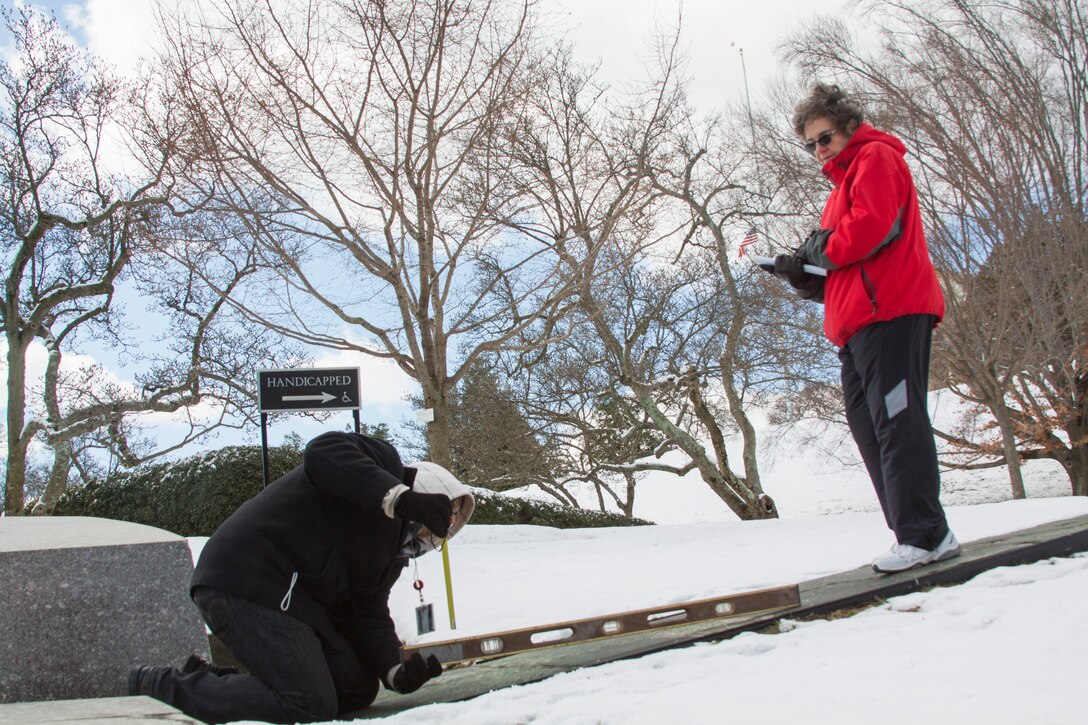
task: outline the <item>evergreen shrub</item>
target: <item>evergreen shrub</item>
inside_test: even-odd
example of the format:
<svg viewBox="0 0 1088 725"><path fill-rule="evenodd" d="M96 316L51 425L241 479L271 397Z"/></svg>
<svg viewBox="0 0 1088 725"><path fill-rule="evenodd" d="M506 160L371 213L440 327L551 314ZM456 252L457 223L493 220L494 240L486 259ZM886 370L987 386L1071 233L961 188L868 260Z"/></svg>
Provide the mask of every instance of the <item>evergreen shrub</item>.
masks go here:
<svg viewBox="0 0 1088 725"><path fill-rule="evenodd" d="M176 462L149 464L71 489L58 502L53 515L90 516L135 522L167 530L182 536L208 536L244 502L259 492L262 486L261 448L257 446L232 446L197 454ZM526 524L564 528L586 528L651 524L645 520L627 518L620 515L510 497L476 488L473 492L477 502L472 524ZM280 477L302 461L302 445L293 443L270 448L270 481Z"/></svg>
<svg viewBox="0 0 1088 725"><path fill-rule="evenodd" d="M56 515L91 516L141 523L170 531L183 536L208 536L243 503L260 491L263 483L262 450L259 446L229 446L218 450L203 452L175 462L149 464L71 489L61 498L52 513ZM302 462L302 449L295 444L269 448L269 480L275 480Z"/></svg>
<svg viewBox="0 0 1088 725"><path fill-rule="evenodd" d="M473 494L477 504L470 524L491 524L502 525L521 524L545 526L563 529L568 528L592 528L622 526L653 525L651 521L635 518L627 518L617 513L609 513L540 501L517 498L474 488Z"/></svg>

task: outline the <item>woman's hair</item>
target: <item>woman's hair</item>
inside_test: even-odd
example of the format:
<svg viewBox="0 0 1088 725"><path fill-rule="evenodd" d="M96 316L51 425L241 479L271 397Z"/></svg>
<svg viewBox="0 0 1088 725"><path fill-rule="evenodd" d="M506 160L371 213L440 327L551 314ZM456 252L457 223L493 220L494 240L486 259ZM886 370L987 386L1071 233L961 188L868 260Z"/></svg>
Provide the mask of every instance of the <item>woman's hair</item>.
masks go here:
<svg viewBox="0 0 1088 725"><path fill-rule="evenodd" d="M824 117L832 119L838 131L846 131L850 122L862 123L864 119L862 107L836 85L817 83L813 86L810 95L795 107L792 123L795 133L799 136L803 136L805 124L817 118Z"/></svg>

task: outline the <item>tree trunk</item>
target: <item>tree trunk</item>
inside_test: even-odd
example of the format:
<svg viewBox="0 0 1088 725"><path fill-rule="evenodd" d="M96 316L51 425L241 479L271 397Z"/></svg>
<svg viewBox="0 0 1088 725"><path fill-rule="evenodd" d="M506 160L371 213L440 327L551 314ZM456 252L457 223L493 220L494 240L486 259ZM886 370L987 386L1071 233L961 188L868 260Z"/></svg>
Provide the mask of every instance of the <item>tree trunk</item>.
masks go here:
<svg viewBox="0 0 1088 725"><path fill-rule="evenodd" d="M57 501L67 488L68 480L68 475L71 470L72 462L72 448L70 440L62 439L53 443L54 455L54 460L45 491L41 500L47 513L51 513Z"/></svg>
<svg viewBox="0 0 1088 725"><path fill-rule="evenodd" d="M624 472L624 476L626 483L626 497L625 501L621 503L621 510L625 517L629 519L633 518L633 512L636 484L636 479L633 473Z"/></svg>
<svg viewBox="0 0 1088 725"><path fill-rule="evenodd" d="M1003 405L999 404L991 408L999 424L1002 436L1004 455L1008 467L1013 499L1025 499L1026 495L1019 454L1017 448L1011 420Z"/></svg>
<svg viewBox="0 0 1088 725"><path fill-rule="evenodd" d="M448 469L451 467L452 461L450 447L449 422L449 409L447 396L443 394L425 393L424 397L425 405L433 411L433 419L427 426L427 437L430 460Z"/></svg>
<svg viewBox="0 0 1088 725"><path fill-rule="evenodd" d="M715 454L717 463L716 467L698 465L704 479L715 493L736 513L741 520L757 520L778 517L777 511L769 497L764 496L761 490L749 486L749 481L733 473L729 463L724 436L713 415L702 396L697 381L689 389L688 397L692 404L696 416L708 431ZM730 381L724 381L727 388L731 385ZM686 450L694 458L694 451ZM756 486L760 485L756 476Z"/></svg>
<svg viewBox="0 0 1088 725"><path fill-rule="evenodd" d="M5 481L4 511L7 516L23 514L27 451L29 441L23 441L23 430L25 426L25 369L24 348L15 335L8 334L7 364L8 368L7 385L8 398L6 419L7 433L7 461Z"/></svg>
<svg viewBox="0 0 1088 725"><path fill-rule="evenodd" d="M1082 442L1078 445L1071 446L1064 466L1072 484L1072 496L1088 496L1088 444Z"/></svg>

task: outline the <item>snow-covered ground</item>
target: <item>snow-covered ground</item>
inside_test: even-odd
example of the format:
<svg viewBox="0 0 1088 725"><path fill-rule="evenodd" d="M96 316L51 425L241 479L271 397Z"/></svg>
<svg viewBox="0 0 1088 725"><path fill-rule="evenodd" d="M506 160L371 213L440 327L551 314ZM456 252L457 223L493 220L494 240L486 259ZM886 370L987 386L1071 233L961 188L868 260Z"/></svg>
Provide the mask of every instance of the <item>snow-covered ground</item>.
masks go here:
<svg viewBox="0 0 1088 725"><path fill-rule="evenodd" d="M1080 606L1088 592L1088 555L990 571L963 585L895 598L880 606L843 620L796 623L782 634L743 634L732 640L676 650L555 676L542 682L491 693L466 702L425 706L384 719L391 723L441 723L445 725L639 723L810 723L914 725L920 722L994 725L1018 723L1084 723L1088 697L1083 687L1083 670L1088 658L1088 624Z"/></svg>
<svg viewBox="0 0 1088 725"><path fill-rule="evenodd" d="M682 723L871 723L913 725L920 723L1083 723L1088 707L1082 676L1088 660L1088 620L1082 609L1088 598L1088 554L988 572L965 584L896 598L846 619L790 623L778 634L745 634L726 642L691 647L569 673L458 703L431 705L388 717L385 722L472 725ZM419 559L417 574L436 613L438 631L420 638L415 633L414 607L418 604L411 567L394 589L390 607L404 640L418 642L531 626L790 583L861 566L893 543L863 471L847 462L854 457L848 441L838 458L825 453L835 435L821 437L821 445L800 444L797 430L762 463L764 487L779 505L780 520L741 523L692 475L681 480L656 474L640 484L635 514L659 522L651 527L575 530L470 525L449 546L458 631L449 631L441 557L435 553ZM1005 470L944 474L944 499L952 528L963 542L1088 513L1088 498L1068 496L1069 483L1057 465L1039 461L1026 467L1029 500L1010 501Z"/></svg>

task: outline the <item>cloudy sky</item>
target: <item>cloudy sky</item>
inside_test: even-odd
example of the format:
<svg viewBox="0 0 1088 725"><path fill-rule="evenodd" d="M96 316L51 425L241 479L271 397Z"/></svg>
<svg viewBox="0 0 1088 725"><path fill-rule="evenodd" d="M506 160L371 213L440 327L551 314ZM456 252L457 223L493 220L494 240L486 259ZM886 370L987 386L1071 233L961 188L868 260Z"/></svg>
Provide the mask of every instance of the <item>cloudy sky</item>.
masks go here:
<svg viewBox="0 0 1088 725"><path fill-rule="evenodd" d="M742 56L754 102L765 79L775 72L774 46L783 36L817 14L841 13L846 0L832 0L817 4L800 0L762 0L758 3L723 0L540 0L542 12L564 30L584 62L600 62L602 76L616 83L639 78L647 61L652 58L652 39L656 31L667 31L682 22L684 46L689 57L694 99L704 111L743 98ZM40 1L36 4L52 9L97 54L106 58L120 68L130 68L151 46L154 34L153 3L146 0L85 0L78 2L59 0ZM0 0L9 5L14 0Z"/></svg>
<svg viewBox="0 0 1088 725"><path fill-rule="evenodd" d="M682 28L681 43L687 57L693 102L700 111L709 112L744 100L746 78L753 104L759 104L763 85L776 73L775 46L787 33L812 18L817 9L821 15L840 12L845 0L831 0L817 6L800 0L763 0L757 3L718 0L540 0L543 18L571 42L580 61L600 64L600 76L615 86L643 79L654 58L653 42L656 34L671 35L678 22ZM133 69L141 58L151 54L156 43L153 3L148 0L39 0L33 4L51 10L64 26L94 54L124 72ZM328 353L314 361L314 367L363 367L366 404L362 412L364 421L396 421L409 414L402 398L416 387L394 365L356 356ZM31 368L44 361L44 350L31 350ZM0 0L0 6L21 6L26 0ZM114 373L122 380L126 373L117 369ZM6 403L0 390L0 407ZM177 2L195 2L201 0L173 0Z"/></svg>

